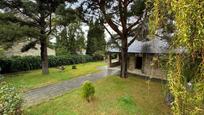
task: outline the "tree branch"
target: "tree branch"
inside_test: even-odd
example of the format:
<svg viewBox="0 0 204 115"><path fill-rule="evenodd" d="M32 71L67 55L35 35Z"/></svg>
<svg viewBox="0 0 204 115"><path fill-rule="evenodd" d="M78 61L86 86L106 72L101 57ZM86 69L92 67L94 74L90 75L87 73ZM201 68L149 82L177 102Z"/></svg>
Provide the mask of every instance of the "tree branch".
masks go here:
<svg viewBox="0 0 204 115"><path fill-rule="evenodd" d="M104 16L106 21L109 25L118 35L123 36L122 32L118 29L118 26L113 23L112 19L108 16L107 16L105 8L105 0L101 0L100 3L98 0L97 2Z"/></svg>
<svg viewBox="0 0 204 115"><path fill-rule="evenodd" d="M112 20L116 25L117 23L117 25L122 27L122 25L116 21Z"/></svg>
<svg viewBox="0 0 204 115"><path fill-rule="evenodd" d="M124 34L126 30L125 17L124 15L125 9L123 9L122 4L122 0L119 0L119 8L120 20L122 25L123 31Z"/></svg>
<svg viewBox="0 0 204 115"><path fill-rule="evenodd" d="M145 8L143 15L139 16L139 17L136 22L135 22L131 25L129 26L127 30L129 31L127 32L131 31L132 28L140 23L140 21L142 21L143 19L143 22L147 15L147 12Z"/></svg>
<svg viewBox="0 0 204 115"><path fill-rule="evenodd" d="M26 9L22 4L21 7L25 10L21 11L21 10L16 3L12 1L12 3L12 4L6 3L8 4L6 5L10 6L11 9L12 7L12 5L13 3L13 6L16 10L17 9L18 12L26 16L35 21L37 21L37 18L33 15L29 13L24 9Z"/></svg>
<svg viewBox="0 0 204 115"><path fill-rule="evenodd" d="M128 43L128 47L136 40L138 36L141 32L142 31L136 31L134 38ZM142 28L142 24L141 23L145 20L141 21L139 27L138 25L137 29L142 30L139 28ZM140 32L140 33L139 34L139 32Z"/></svg>
<svg viewBox="0 0 204 115"><path fill-rule="evenodd" d="M135 31L137 32L132 40L128 43L128 47L137 39L139 32L140 31Z"/></svg>
<svg viewBox="0 0 204 115"><path fill-rule="evenodd" d="M126 7L135 0L129 0L125 6Z"/></svg>
<svg viewBox="0 0 204 115"><path fill-rule="evenodd" d="M50 35L52 31L52 23L51 19L52 17L50 13L49 20L49 30L47 34L48 35Z"/></svg>
<svg viewBox="0 0 204 115"><path fill-rule="evenodd" d="M103 23L103 25L105 29L109 34L111 36L111 40L112 38L115 43L116 43L117 47L121 48L121 46L115 41L121 38L117 37L119 38L116 38L114 37L105 25Z"/></svg>
<svg viewBox="0 0 204 115"><path fill-rule="evenodd" d="M136 37L134 37L128 44L128 48L136 39Z"/></svg>
<svg viewBox="0 0 204 115"><path fill-rule="evenodd" d="M131 31L132 28L138 24L142 17L141 15L138 20L137 18L137 21L135 22L127 28L127 31Z"/></svg>

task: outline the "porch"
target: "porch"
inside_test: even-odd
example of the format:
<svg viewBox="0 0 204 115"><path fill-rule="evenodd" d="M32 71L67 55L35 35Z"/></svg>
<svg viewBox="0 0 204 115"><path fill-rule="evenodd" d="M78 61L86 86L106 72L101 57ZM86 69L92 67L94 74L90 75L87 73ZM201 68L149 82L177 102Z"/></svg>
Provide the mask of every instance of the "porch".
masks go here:
<svg viewBox="0 0 204 115"><path fill-rule="evenodd" d="M158 57L157 55L149 54L133 54L129 53L128 56L128 73L137 75L145 77L152 79L166 80L166 78L165 74L162 70L162 69L157 66L157 64L156 63L153 67L151 64L153 63L152 61L154 57ZM113 57L113 53L110 53L108 57L109 67L111 68L120 70L120 64L121 60L120 57L120 53L115 53Z"/></svg>

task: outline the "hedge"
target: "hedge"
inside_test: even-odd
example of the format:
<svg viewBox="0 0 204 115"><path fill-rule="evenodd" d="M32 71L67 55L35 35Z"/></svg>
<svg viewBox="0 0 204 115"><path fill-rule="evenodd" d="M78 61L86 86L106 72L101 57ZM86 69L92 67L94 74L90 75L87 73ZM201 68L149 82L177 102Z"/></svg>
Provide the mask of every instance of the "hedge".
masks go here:
<svg viewBox="0 0 204 115"><path fill-rule="evenodd" d="M39 56L27 56L25 57L15 57L0 59L1 74L16 72L32 70L36 69L40 69L41 67L41 60ZM49 56L48 59L49 67L55 67L64 65L68 65L82 63L94 61L98 61L103 59L102 57L98 57L86 55L67 55L63 56Z"/></svg>

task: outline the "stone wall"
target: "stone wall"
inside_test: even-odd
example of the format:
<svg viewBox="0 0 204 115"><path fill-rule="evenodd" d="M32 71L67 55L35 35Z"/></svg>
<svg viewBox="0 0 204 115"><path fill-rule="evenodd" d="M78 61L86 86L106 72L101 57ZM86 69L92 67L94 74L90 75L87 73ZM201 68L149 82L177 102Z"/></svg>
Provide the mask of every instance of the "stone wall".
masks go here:
<svg viewBox="0 0 204 115"><path fill-rule="evenodd" d="M166 79L166 75L164 71L163 72L162 68L160 68L158 57L159 56L155 55L148 54L145 56L144 67L144 73L151 77L161 79Z"/></svg>
<svg viewBox="0 0 204 115"><path fill-rule="evenodd" d="M164 80L166 79L165 72L161 69L156 61L158 60L155 60L159 58L158 57L157 55L149 54L134 54L136 55L130 54L129 57L128 70L132 73L146 75L152 78L160 79ZM141 60L143 61L142 64L142 68L141 70L137 69L135 69L135 64L137 60L136 61L136 56L139 56L137 55L142 56L143 59Z"/></svg>
<svg viewBox="0 0 204 115"><path fill-rule="evenodd" d="M128 57L128 69L130 70L134 70L135 68L136 59L135 54L129 54Z"/></svg>

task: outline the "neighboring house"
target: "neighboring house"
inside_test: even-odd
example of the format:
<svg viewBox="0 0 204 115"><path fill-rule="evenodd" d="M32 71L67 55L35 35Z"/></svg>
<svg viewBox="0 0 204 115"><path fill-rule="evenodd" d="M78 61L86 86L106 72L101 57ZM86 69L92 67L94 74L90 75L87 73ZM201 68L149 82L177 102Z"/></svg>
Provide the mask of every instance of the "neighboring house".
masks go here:
<svg viewBox="0 0 204 115"><path fill-rule="evenodd" d="M152 78L160 79L164 80L166 79L166 75L165 72L160 66L159 58L161 58L161 56L164 56L169 53L168 47L169 47L168 43L164 40L158 39L160 38L155 38L155 39L148 41L144 42L138 41L137 40L130 45L128 49L128 72L130 73L137 74L142 76L146 76ZM119 66L120 64L120 52L118 48L109 48L108 52L109 54L109 66L112 67ZM116 61L116 59L112 60L111 57L112 54L117 54L118 56ZM179 50L172 51L175 53L180 53L184 51L181 49Z"/></svg>
<svg viewBox="0 0 204 115"><path fill-rule="evenodd" d="M32 48L25 52L21 52L21 49L29 42L23 42L19 43L15 43L12 47L5 51L4 55L8 57L17 56L40 56L40 47L42 47L38 44L35 45L35 48ZM48 48L47 47L48 55L52 55L55 56L56 54L55 50Z"/></svg>
<svg viewBox="0 0 204 115"><path fill-rule="evenodd" d="M77 54L82 55L86 55L86 49L82 49L79 51L77 51Z"/></svg>

